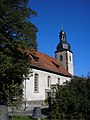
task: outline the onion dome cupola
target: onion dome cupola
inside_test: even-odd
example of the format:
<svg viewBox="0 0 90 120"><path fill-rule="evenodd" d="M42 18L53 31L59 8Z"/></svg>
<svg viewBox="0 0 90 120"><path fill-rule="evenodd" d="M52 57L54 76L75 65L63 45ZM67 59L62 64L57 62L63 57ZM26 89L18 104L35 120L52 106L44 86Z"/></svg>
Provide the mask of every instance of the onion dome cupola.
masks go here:
<svg viewBox="0 0 90 120"><path fill-rule="evenodd" d="M62 30L61 30L59 35L60 39L60 41L58 45L57 46L57 52L65 50L71 51L71 47L69 43L67 42L66 37L66 33L63 29L62 27Z"/></svg>

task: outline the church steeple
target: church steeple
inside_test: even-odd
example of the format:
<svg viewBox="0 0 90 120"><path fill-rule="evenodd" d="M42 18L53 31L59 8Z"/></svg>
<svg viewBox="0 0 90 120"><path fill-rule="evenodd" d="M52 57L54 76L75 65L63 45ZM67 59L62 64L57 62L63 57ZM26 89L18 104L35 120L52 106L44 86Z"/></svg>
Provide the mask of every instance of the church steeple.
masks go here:
<svg viewBox="0 0 90 120"><path fill-rule="evenodd" d="M74 75L73 64L73 53L72 53L70 44L68 43L66 37L66 33L63 28L63 25L62 28L59 34L59 38L60 40L58 45L57 46L55 53L55 57L60 63L61 64L62 64L65 69L71 74Z"/></svg>
<svg viewBox="0 0 90 120"><path fill-rule="evenodd" d="M62 26L62 29L59 34L60 41L58 45L57 46L57 51L67 50L71 51L71 47L69 43L67 42L66 37L66 33L63 28Z"/></svg>

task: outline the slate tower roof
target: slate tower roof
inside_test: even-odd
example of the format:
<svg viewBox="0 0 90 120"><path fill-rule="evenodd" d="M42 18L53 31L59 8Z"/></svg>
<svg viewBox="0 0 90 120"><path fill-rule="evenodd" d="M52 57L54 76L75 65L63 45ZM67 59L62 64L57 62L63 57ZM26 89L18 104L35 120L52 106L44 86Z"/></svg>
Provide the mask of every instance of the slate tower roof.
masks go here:
<svg viewBox="0 0 90 120"><path fill-rule="evenodd" d="M62 29L59 34L60 41L58 45L57 46L57 51L55 52L58 52L66 50L71 51L71 47L69 43L67 42L66 37L66 32Z"/></svg>

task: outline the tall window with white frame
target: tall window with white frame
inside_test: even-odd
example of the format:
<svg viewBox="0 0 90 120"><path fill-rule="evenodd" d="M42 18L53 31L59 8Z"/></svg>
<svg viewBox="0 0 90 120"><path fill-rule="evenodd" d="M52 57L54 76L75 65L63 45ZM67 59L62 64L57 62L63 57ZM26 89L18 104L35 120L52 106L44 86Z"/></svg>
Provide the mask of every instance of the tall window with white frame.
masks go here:
<svg viewBox="0 0 90 120"><path fill-rule="evenodd" d="M60 78L58 78L58 85L60 85Z"/></svg>
<svg viewBox="0 0 90 120"><path fill-rule="evenodd" d="M50 87L51 85L51 77L49 75L47 78L47 87Z"/></svg>
<svg viewBox="0 0 90 120"><path fill-rule="evenodd" d="M34 92L39 92L39 75L37 74L35 74L34 79Z"/></svg>

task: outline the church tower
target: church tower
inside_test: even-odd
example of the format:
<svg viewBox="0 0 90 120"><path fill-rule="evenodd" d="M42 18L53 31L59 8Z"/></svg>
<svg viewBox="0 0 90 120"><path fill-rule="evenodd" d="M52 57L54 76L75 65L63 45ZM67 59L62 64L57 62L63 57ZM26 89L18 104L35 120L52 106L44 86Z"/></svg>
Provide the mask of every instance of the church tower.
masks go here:
<svg viewBox="0 0 90 120"><path fill-rule="evenodd" d="M73 62L73 52L71 51L71 47L69 43L67 42L66 38L66 34L64 30L63 31L63 27L62 30L60 32L59 36L60 40L59 44L58 44L56 49L57 49L55 52L55 57L60 63L61 64L62 64L65 69L71 74L74 75Z"/></svg>

